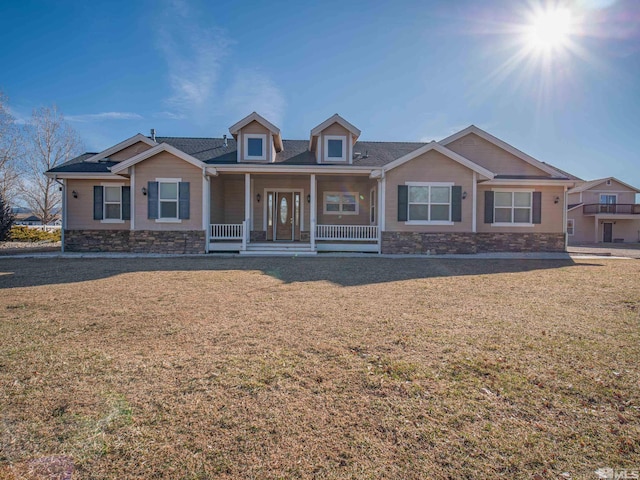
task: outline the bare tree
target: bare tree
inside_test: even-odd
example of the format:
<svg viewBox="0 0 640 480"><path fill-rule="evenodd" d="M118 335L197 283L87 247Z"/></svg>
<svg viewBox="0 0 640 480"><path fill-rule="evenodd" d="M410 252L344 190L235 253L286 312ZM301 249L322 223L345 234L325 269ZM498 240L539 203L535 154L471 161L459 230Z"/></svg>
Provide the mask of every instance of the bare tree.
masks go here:
<svg viewBox="0 0 640 480"><path fill-rule="evenodd" d="M18 178L17 164L22 150L21 133L15 122L14 118L7 109L7 98L0 90L0 196L9 204L13 204L17 192Z"/></svg>
<svg viewBox="0 0 640 480"><path fill-rule="evenodd" d="M26 126L25 135L25 154L22 164L20 193L27 205L36 216L40 217L44 224L50 223L54 218L60 205L61 199L59 191L59 186L55 180L44 175L45 171L60 165L81 153L82 143L78 135L73 128L66 123L63 116L55 106L51 108L44 107L34 111L30 123Z"/></svg>

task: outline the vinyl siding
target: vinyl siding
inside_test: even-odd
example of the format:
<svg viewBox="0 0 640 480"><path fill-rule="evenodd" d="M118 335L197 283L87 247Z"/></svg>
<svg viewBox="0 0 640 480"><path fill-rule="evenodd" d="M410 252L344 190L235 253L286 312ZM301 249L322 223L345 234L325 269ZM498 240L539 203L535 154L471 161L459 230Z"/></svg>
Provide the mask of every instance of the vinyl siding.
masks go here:
<svg viewBox="0 0 640 480"><path fill-rule="evenodd" d="M319 157L319 163L344 164L349 164L350 153L352 148L349 142L350 136L349 138L350 132L339 124L338 123L334 123L324 129L320 134L317 146ZM324 152L325 136L332 135L344 136L346 143L346 161L340 161L324 162Z"/></svg>
<svg viewBox="0 0 640 480"><path fill-rule="evenodd" d="M317 212L317 224L342 225L369 225L369 193L371 183L367 177L354 177L348 178L342 177L327 177L317 176L317 193L318 197ZM324 214L324 192L355 192L358 200L358 215L328 214Z"/></svg>
<svg viewBox="0 0 640 480"><path fill-rule="evenodd" d="M129 187L129 182L124 179L122 181L78 180L70 179L66 181L66 196L67 219L66 228L69 230L130 230L130 221L124 221L124 223L102 223L102 220L93 220L93 208L94 186L98 186L110 184L122 184ZM73 190L77 192L79 198L73 198L72 194Z"/></svg>
<svg viewBox="0 0 640 480"><path fill-rule="evenodd" d="M269 146L269 135L270 133L268 129L254 120L246 126L242 128L238 136L238 147L240 154L241 161L249 161L259 163L263 163L270 162L273 154L273 147L272 149L273 141ZM245 158L244 145L244 140L243 135L248 133L249 134L262 134L266 135L266 160L248 160Z"/></svg>

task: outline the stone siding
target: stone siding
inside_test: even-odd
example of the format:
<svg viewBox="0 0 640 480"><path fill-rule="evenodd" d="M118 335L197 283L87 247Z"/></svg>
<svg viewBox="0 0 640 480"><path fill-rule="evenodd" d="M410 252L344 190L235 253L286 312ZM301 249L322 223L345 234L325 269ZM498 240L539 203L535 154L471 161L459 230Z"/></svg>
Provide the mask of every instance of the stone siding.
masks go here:
<svg viewBox="0 0 640 480"><path fill-rule="evenodd" d="M407 232L382 232L382 254L467 254L489 252L565 252L564 234L524 233L429 233Z"/></svg>
<svg viewBox="0 0 640 480"><path fill-rule="evenodd" d="M74 252L121 252L144 253L175 254L196 254L205 252L205 231L160 231L138 230L133 231L99 230L65 230L65 251Z"/></svg>

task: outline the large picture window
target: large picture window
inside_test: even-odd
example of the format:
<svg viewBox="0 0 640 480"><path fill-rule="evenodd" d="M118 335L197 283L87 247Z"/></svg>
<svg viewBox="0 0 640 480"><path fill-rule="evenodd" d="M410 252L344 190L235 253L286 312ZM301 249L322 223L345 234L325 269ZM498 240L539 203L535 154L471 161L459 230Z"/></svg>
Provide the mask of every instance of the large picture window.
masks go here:
<svg viewBox="0 0 640 480"><path fill-rule="evenodd" d="M358 192L325 192L323 197L324 201L324 213L329 215L333 214L338 215L338 214L347 215L355 215L359 213Z"/></svg>
<svg viewBox="0 0 640 480"><path fill-rule="evenodd" d="M494 223L501 224L532 224L532 200L533 192L529 191L495 191L494 196Z"/></svg>
<svg viewBox="0 0 640 480"><path fill-rule="evenodd" d="M451 187L439 185L428 185L410 185L408 188L408 221L419 222L451 222Z"/></svg>

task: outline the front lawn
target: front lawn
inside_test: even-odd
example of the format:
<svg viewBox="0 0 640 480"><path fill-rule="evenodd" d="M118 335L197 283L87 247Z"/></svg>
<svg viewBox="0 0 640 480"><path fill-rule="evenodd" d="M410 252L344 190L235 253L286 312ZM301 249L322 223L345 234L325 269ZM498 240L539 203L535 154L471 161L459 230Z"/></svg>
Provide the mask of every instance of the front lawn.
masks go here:
<svg viewBox="0 0 640 480"><path fill-rule="evenodd" d="M194 257L133 259L0 259L0 480L74 470L73 478L119 479L292 478L493 478L597 478L593 472L601 467L640 469L640 261L583 259L578 261L346 258L230 258Z"/></svg>

